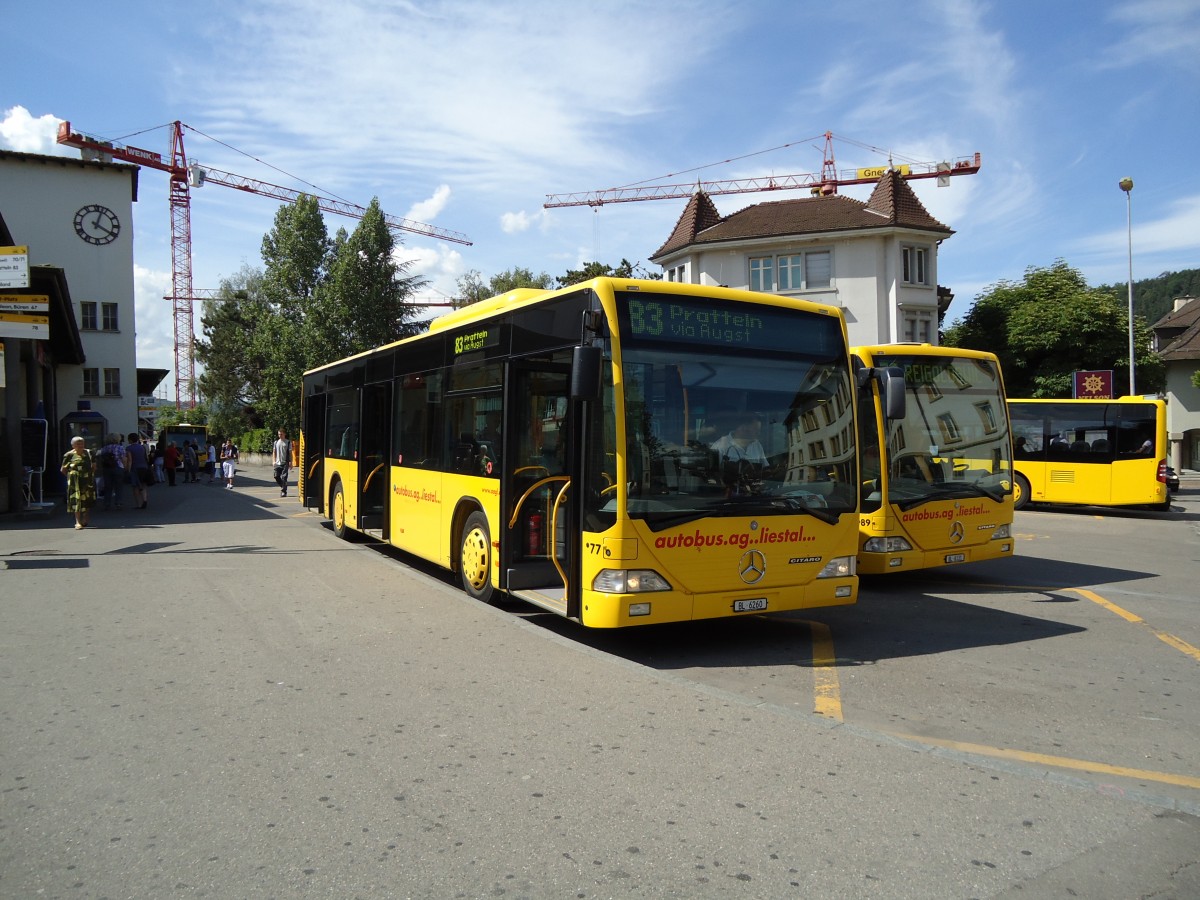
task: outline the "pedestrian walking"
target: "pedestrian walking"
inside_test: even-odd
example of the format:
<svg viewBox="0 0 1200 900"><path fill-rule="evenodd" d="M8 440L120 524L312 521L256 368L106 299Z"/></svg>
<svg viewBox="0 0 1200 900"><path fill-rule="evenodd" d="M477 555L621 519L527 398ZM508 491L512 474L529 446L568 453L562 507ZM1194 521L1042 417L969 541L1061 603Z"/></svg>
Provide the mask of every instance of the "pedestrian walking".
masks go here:
<svg viewBox="0 0 1200 900"><path fill-rule="evenodd" d="M272 459L274 479L281 489L280 497L286 497L288 490L288 479L291 463L291 444L284 429L278 429L278 437L273 446Z"/></svg>
<svg viewBox="0 0 1200 900"><path fill-rule="evenodd" d="M71 439L71 447L64 456L60 470L67 478L67 511L74 513L76 531L89 525L89 513L96 500L95 463L90 453L86 448L84 438L77 435Z"/></svg>
<svg viewBox="0 0 1200 900"><path fill-rule="evenodd" d="M223 444L221 457L222 461L222 473L226 482L225 488L233 491L234 479L237 467L238 453L237 448L229 438Z"/></svg>
<svg viewBox="0 0 1200 900"><path fill-rule="evenodd" d="M122 482L124 475L124 449L121 445L119 435L109 434L105 444L97 454L97 471L98 477L97 490L103 497L103 509L108 510L114 507L121 509L120 501Z"/></svg>
<svg viewBox="0 0 1200 900"><path fill-rule="evenodd" d="M199 480L197 476L198 470L198 442L185 441L183 448L183 457L184 483L195 483Z"/></svg>
<svg viewBox="0 0 1200 900"><path fill-rule="evenodd" d="M208 477L207 482L210 485L214 483L217 461L217 447L209 440L206 447L205 470Z"/></svg>
<svg viewBox="0 0 1200 900"><path fill-rule="evenodd" d="M151 459L153 470L154 482L160 484L165 482L165 458L164 453L165 449L161 441L151 447Z"/></svg>
<svg viewBox="0 0 1200 900"><path fill-rule="evenodd" d="M168 443L163 453L163 466L166 472L169 486L176 486L176 476L180 461L180 452L173 441Z"/></svg>
<svg viewBox="0 0 1200 900"><path fill-rule="evenodd" d="M151 472L147 447L141 440L140 436L136 431L128 434L128 442L126 446L126 454L125 467L131 485L135 509L146 509L148 505L148 487L154 482L154 476Z"/></svg>

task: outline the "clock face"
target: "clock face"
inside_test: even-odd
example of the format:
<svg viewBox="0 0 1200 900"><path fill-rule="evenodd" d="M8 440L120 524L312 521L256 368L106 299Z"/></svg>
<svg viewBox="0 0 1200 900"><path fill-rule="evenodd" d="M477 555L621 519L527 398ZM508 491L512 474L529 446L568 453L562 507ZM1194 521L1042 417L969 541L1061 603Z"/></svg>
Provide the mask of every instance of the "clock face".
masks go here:
<svg viewBox="0 0 1200 900"><path fill-rule="evenodd" d="M118 218L114 212L106 207L96 204L92 204L81 208L75 215L74 222L75 229L80 238L92 244L101 245L110 243L116 239L120 231L120 224Z"/></svg>

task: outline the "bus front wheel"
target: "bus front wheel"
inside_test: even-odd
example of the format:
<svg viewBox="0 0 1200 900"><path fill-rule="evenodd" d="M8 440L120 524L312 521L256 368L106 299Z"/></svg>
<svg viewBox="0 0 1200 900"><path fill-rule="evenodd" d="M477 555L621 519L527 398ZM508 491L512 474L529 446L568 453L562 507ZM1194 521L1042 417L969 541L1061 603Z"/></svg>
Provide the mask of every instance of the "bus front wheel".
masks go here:
<svg viewBox="0 0 1200 900"><path fill-rule="evenodd" d="M345 539L349 536L346 521L346 508L343 487L340 481L334 488L330 506L334 533L338 538Z"/></svg>
<svg viewBox="0 0 1200 900"><path fill-rule="evenodd" d="M460 557L460 575L463 588L470 596L484 603L492 603L494 590L491 579L492 557L492 547L487 519L483 512L476 511L469 516L463 528Z"/></svg>
<svg viewBox="0 0 1200 900"><path fill-rule="evenodd" d="M1023 475L1016 473L1013 481L1014 501L1014 509L1019 510L1026 508L1030 501L1030 485L1027 479Z"/></svg>

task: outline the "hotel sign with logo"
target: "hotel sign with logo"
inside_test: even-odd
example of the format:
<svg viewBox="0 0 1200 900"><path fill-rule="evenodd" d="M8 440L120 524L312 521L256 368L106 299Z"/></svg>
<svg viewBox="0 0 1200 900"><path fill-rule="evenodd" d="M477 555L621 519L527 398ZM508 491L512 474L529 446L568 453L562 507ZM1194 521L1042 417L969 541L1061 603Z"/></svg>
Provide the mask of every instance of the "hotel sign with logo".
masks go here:
<svg viewBox="0 0 1200 900"><path fill-rule="evenodd" d="M1073 376L1073 387L1075 399L1113 399L1113 370L1093 370L1091 371L1074 371Z"/></svg>

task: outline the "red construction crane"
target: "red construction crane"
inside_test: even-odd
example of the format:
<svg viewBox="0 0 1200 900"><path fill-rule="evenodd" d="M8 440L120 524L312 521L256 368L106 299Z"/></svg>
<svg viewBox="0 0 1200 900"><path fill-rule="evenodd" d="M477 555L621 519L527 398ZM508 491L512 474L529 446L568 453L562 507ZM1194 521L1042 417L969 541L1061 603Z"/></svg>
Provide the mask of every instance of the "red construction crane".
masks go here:
<svg viewBox="0 0 1200 900"><path fill-rule="evenodd" d="M978 152L971 157L956 158L953 162L904 164L897 167L890 165L873 168L844 170L841 174L837 172L833 149L833 134L826 131L824 156L821 173L762 177L721 181L662 184L651 185L645 184L601 190L548 195L543 208L582 206L600 207L607 203L630 202L643 200L689 198L700 190L713 195L810 188L811 193L825 195L836 194L839 186L874 183L890 168L897 168L904 179L939 178L939 184L947 184L949 176L977 173L981 165L981 156ZM865 145L858 145L871 150L879 150Z"/></svg>
<svg viewBox="0 0 1200 900"><path fill-rule="evenodd" d="M174 352L177 408L193 408L196 402L193 303L200 293L192 286L192 254L190 220L190 188L214 183L292 203L306 193L219 170L188 163L183 141L183 123L172 122L170 161L163 160L162 154L72 131L68 120L59 124L57 143L80 149L85 159L120 160L167 172L170 178L169 197L171 219L172 295L174 330ZM467 245L472 243L464 234L385 214L384 221L391 229L419 234ZM321 210L360 219L367 208L344 201L307 193L315 198Z"/></svg>

